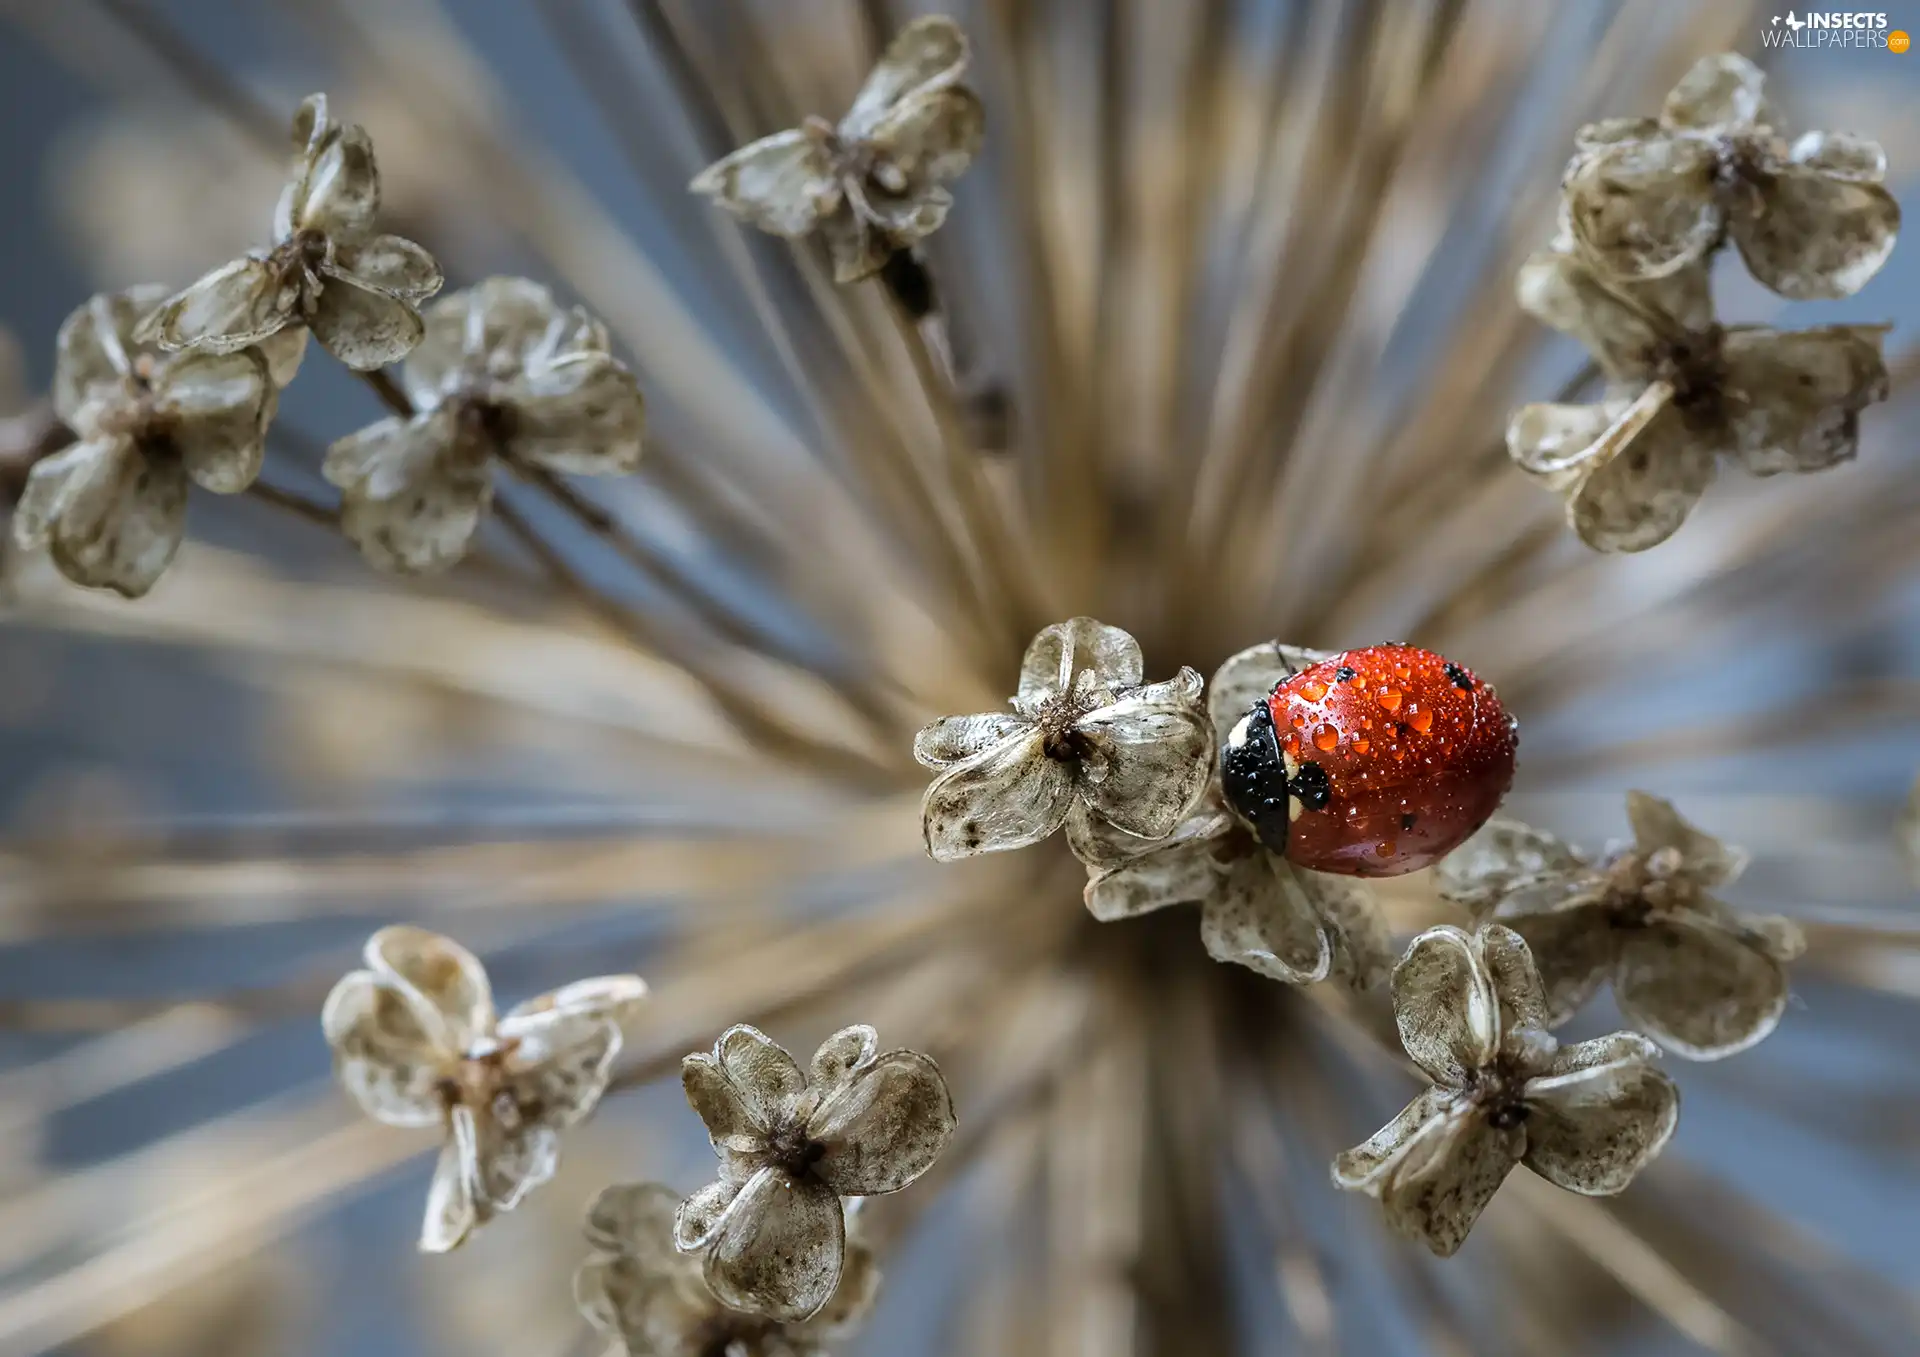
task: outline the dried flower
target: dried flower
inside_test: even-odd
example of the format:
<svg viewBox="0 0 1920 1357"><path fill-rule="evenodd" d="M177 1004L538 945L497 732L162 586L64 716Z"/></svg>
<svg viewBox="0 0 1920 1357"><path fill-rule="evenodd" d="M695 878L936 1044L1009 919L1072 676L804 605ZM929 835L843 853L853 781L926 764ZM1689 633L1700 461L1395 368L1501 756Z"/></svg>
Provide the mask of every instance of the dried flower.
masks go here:
<svg viewBox="0 0 1920 1357"><path fill-rule="evenodd" d="M451 939L411 926L391 926L374 934L364 949L368 969L350 972L333 988L323 1009L322 1024L343 1086L374 1120L401 1127L441 1126L448 1136L434 1175L419 1243L422 1251L445 1252L552 1176L557 1164L559 1132L585 1119L604 1092L622 1041L621 1028L647 989L638 975L611 975L582 980L519 1005L497 1019L486 972L476 957Z"/></svg>
<svg viewBox="0 0 1920 1357"><path fill-rule="evenodd" d="M1889 380L1880 352L1885 326L1829 326L1785 333L1763 327L1722 327L1714 323L1704 272L1693 266L1646 284L1611 284L1573 253L1557 248L1534 255L1518 275L1521 305L1544 322L1585 342L1612 383L1609 399L1593 405L1535 404L1516 411L1506 431L1510 454L1520 466L1566 497L1569 523L1587 545L1602 551L1641 551L1658 544L1676 531L1712 479L1717 457L1725 455L1754 475L1819 471L1855 456L1861 408L1886 398Z"/></svg>
<svg viewBox="0 0 1920 1357"><path fill-rule="evenodd" d="M1564 183L1568 224L1582 251L1610 274L1627 279L1659 278L1698 263L1730 236L1754 276L1773 291L1793 299L1845 297L1855 292L1878 271L1894 246L1900 221L1898 203L1883 186L1886 156L1878 144L1852 134L1808 132L1789 145L1779 134L1763 98L1764 73L1738 54L1720 54L1699 61L1668 96L1660 119L1614 119L1582 128Z"/></svg>
<svg viewBox="0 0 1920 1357"><path fill-rule="evenodd" d="M1078 803L1124 833L1157 840L1171 833L1199 799L1213 770L1214 734L1200 700L1202 683L1198 673L1185 667L1170 681L1144 685L1141 647L1128 633L1083 616L1044 628L1027 648L1012 711L941 718L917 733L914 752L920 764L940 771L922 798L923 832L930 856L941 861L1029 846L1054 834Z"/></svg>
<svg viewBox="0 0 1920 1357"><path fill-rule="evenodd" d="M1370 889L1358 881L1299 868L1267 849L1225 805L1215 780L1192 813L1165 838L1152 841L1121 832L1077 804L1067 818L1068 841L1089 870L1084 899L1094 917L1103 921L1127 918L1184 902L1200 905L1202 941L1215 960L1238 963L1283 983L1308 984L1338 975L1358 990L1375 986L1391 964L1386 926ZM1209 712L1218 740L1281 680L1326 656L1322 653L1265 642L1228 659L1209 684Z"/></svg>
<svg viewBox="0 0 1920 1357"><path fill-rule="evenodd" d="M1750 1047L1774 1030L1789 994L1786 965L1805 948L1801 930L1786 917L1742 915L1707 893L1739 876L1747 857L1686 823L1666 801L1638 791L1628 793L1627 809L1635 843L1612 850L1598 865L1550 834L1513 821L1493 821L1438 868L1442 895L1497 919L1526 938L1544 981L1548 1022L1556 1026L1577 1011L1609 977L1622 1014L1668 1049L1689 1059L1718 1059Z"/></svg>
<svg viewBox="0 0 1920 1357"><path fill-rule="evenodd" d="M567 474L617 474L632 471L640 459L645 406L635 378L610 352L605 328L579 308L562 309L544 287L527 279L496 277L437 301L425 314L425 338L406 359L402 380L416 410L411 417L388 417L332 444L322 472L344 491L342 527L369 561L383 570L417 573L444 569L462 559L492 498L493 464Z"/></svg>
<svg viewBox="0 0 1920 1357"><path fill-rule="evenodd" d="M892 40L839 126L811 117L802 126L755 141L703 170L689 187L766 232L791 239L819 232L828 244L838 282L854 282L876 273L894 252L910 247L942 226L953 200L946 186L967 170L983 139L985 114L977 95L960 83L970 56L966 37L951 19L932 15L912 21Z"/></svg>
<svg viewBox="0 0 1920 1357"><path fill-rule="evenodd" d="M620 1343L635 1357L826 1357L827 1345L855 1334L873 1306L882 1277L871 1249L850 1231L839 1285L827 1305L806 1321L784 1322L724 1307L706 1286L699 1258L675 1250L673 1233L679 1194L661 1184L624 1184L605 1188L589 1208L584 1231L595 1252L575 1273L574 1292L578 1307L599 1332Z"/></svg>
<svg viewBox="0 0 1920 1357"><path fill-rule="evenodd" d="M78 585L110 589L130 599L147 593L176 554L184 533L189 480L215 493L238 493L253 482L263 461L265 432L278 403L266 360L257 349L221 354L164 355L135 343L135 328L165 289L141 286L124 293L97 295L67 318L59 334L53 397L55 410L74 432L76 443L32 466L12 525L16 542L25 550L47 545L60 572Z"/></svg>
<svg viewBox="0 0 1920 1357"><path fill-rule="evenodd" d="M704 1252L703 1275L713 1294L726 1306L783 1321L801 1321L819 1313L841 1287L846 1251L844 1199L896 1192L921 1177L945 1148L956 1122L946 1082L931 1058L905 1049L878 1053L875 1029L858 1025L838 1031L820 1046L805 1073L786 1051L753 1027L741 1025L724 1032L709 1055L692 1054L683 1061L683 1084L690 1104L705 1123L720 1163L720 1178L681 1203L674 1225L675 1246L684 1252Z"/></svg>
<svg viewBox="0 0 1920 1357"><path fill-rule="evenodd" d="M443 281L439 266L422 247L401 237L372 233L381 193L372 143L360 125L332 123L324 94L304 100L293 122L295 169L275 208L272 250L252 252L207 274L156 309L142 333L166 349L226 353L257 344L293 326L306 326L329 352L351 367L368 371L398 360L420 342L424 328L417 304L438 291Z"/></svg>
<svg viewBox="0 0 1920 1357"><path fill-rule="evenodd" d="M1510 1170L1520 1162L1558 1186L1586 1195L1617 1195L1662 1150L1678 1122L1678 1090L1655 1064L1659 1050L1643 1037L1625 1031L1562 1048L1548 1031L1541 982L1521 936L1497 924L1471 934L1451 926L1438 926L1416 937L1391 977L1396 1020L1405 1051L1434 1083L1367 1142L1336 1157L1331 1170L1336 1186L1365 1192L1380 1201L1393 1228L1444 1257L1455 1253Z"/></svg>

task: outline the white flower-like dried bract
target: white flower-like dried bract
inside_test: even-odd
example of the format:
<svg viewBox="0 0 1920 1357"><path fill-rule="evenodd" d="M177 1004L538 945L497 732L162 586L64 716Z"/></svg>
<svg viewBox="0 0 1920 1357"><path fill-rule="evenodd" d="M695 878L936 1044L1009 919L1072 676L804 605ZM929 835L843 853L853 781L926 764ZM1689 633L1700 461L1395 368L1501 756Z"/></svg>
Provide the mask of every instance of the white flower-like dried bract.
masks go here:
<svg viewBox="0 0 1920 1357"><path fill-rule="evenodd" d="M225 353L260 344L294 326L306 327L330 353L354 369L371 370L399 360L419 342L424 332L418 304L441 289L440 267L422 247L404 238L373 232L380 202L380 181L371 141L360 125L332 123L324 94L305 99L293 121L294 171L275 208L272 248L256 251L213 270L156 309L145 333L165 349Z"/></svg>
<svg viewBox="0 0 1920 1357"><path fill-rule="evenodd" d="M1735 53L1703 57L1671 92L1659 119L1615 119L1583 128L1564 182L1566 221L1582 251L1611 276L1628 279L1658 278L1699 263L1729 237L1758 281L1792 300L1851 296L1877 272L1895 245L1900 219L1899 205L1883 185L1886 158L1878 144L1850 134L1809 132L1790 143L1782 137L1763 98L1764 73Z"/></svg>
<svg viewBox="0 0 1920 1357"><path fill-rule="evenodd" d="M1853 458L1858 448L1860 410L1886 398L1890 383L1880 352L1885 326L1835 325L1794 332L1714 323L1704 271L1696 266L1641 285L1610 282L1573 252L1556 248L1534 255L1520 272L1517 291L1522 305L1542 321L1585 342L1611 383L1607 399L1595 404L1533 404L1516 411L1507 428L1508 451L1519 466L1565 498L1569 523L1585 543L1600 551L1641 551L1657 545L1677 530L1706 489L1722 456L1755 475L1819 471Z"/></svg>
<svg viewBox="0 0 1920 1357"><path fill-rule="evenodd" d="M1227 807L1213 785L1190 816L1163 839L1151 840L1120 832L1077 805L1066 822L1070 845L1089 870L1084 899L1093 917L1105 921L1128 918L1178 904L1199 905L1202 941L1215 960L1237 963L1285 984L1309 984L1336 976L1358 990L1375 986L1391 965L1387 927L1370 889L1359 881L1299 868L1268 849ZM1230 658L1208 686L1210 714L1218 740L1279 682L1326 656L1299 648L1264 642Z"/></svg>
<svg viewBox="0 0 1920 1357"><path fill-rule="evenodd" d="M1185 667L1170 681L1146 685L1141 648L1128 633L1084 616L1044 628L1027 648L1012 711L941 718L918 732L913 753L920 763L939 772L922 799L923 831L928 853L940 862L1029 846L1053 835L1077 805L1126 834L1157 840L1173 832L1203 794L1213 770L1215 737L1201 700L1202 680Z"/></svg>
<svg viewBox="0 0 1920 1357"><path fill-rule="evenodd" d="M184 535L189 482L223 495L245 490L257 476L264 456L264 437L278 403L267 360L256 348L221 354L168 354L139 344L133 337L142 319L165 293L163 288L145 287L95 297L68 317L59 333L53 400L56 413L73 431L76 443L32 466L13 520L14 541L25 550L46 546L56 567L71 581L134 598L148 592L176 554Z"/></svg>
<svg viewBox="0 0 1920 1357"><path fill-rule="evenodd" d="M1440 893L1518 932L1527 940L1543 978L1549 1024L1564 1022L1610 979L1620 1010L1634 1025L1677 1054L1696 1060L1720 1059L1758 1043L1775 1028L1786 1006L1789 989L1786 965L1805 949L1801 929L1785 917L1740 914L1709 893L1739 876L1748 859L1689 824L1665 801L1638 791L1628 794L1627 809L1635 840L1596 863L1549 833L1512 821L1493 821L1438 868Z"/></svg>
<svg viewBox="0 0 1920 1357"><path fill-rule="evenodd" d="M367 969L351 972L334 987L323 1008L322 1025L342 1085L370 1117L392 1126L443 1128L446 1138L432 1182L419 1244L427 1252L449 1251L497 1213L509 1210L556 1171L560 1132L586 1118L604 1092L622 1042L622 1027L647 991L638 975L612 975L580 980L496 1015L488 978L479 960L453 940L412 926L392 926L375 933L364 949Z"/></svg>
<svg viewBox="0 0 1920 1357"><path fill-rule="evenodd" d="M854 282L877 272L894 252L911 247L941 226L953 202L948 186L967 169L982 142L985 113L977 96L960 82L970 57L966 36L950 18L930 16L914 20L895 36L839 125L810 117L803 126L758 140L706 168L690 188L762 230L789 239L820 233L829 248L838 282Z"/></svg>
<svg viewBox="0 0 1920 1357"><path fill-rule="evenodd" d="M675 1249L674 1226L680 1196L669 1187L652 1183L615 1185L602 1190L588 1210L584 1230L593 1252L574 1274L575 1303L596 1330L638 1357L827 1357L830 1345L855 1335L876 1300L881 1276L873 1251L851 1230L839 1284L826 1306L804 1321L777 1320L723 1306L704 1282L701 1258Z"/></svg>
<svg viewBox="0 0 1920 1357"><path fill-rule="evenodd" d="M1391 977L1395 1015L1404 1048L1433 1084L1368 1141L1336 1157L1331 1172L1337 1187L1365 1192L1380 1201L1391 1227L1443 1257L1455 1253L1510 1170L1520 1163L1551 1182L1582 1195L1617 1195L1663 1149L1678 1122L1678 1090L1656 1063L1659 1050L1643 1036L1624 1032L1562 1047L1547 1030L1544 995L1525 942L1513 931L1493 924L1471 934L1451 926L1438 926L1416 937Z"/></svg>
<svg viewBox="0 0 1920 1357"><path fill-rule="evenodd" d="M816 1316L841 1289L847 1253L844 1199L901 1191L929 1169L952 1137L956 1118L945 1080L931 1058L905 1049L880 1052L872 1027L850 1026L825 1040L804 1072L784 1049L750 1026L729 1028L709 1054L690 1055L683 1061L683 1083L689 1103L703 1119L719 1161L720 1177L680 1204L673 1232L677 1249L702 1255L703 1275L714 1296L728 1307L791 1323Z"/></svg>
<svg viewBox="0 0 1920 1357"><path fill-rule="evenodd" d="M464 556L492 499L494 465L567 474L624 474L640 463L645 408L635 376L611 353L604 326L578 308L562 309L544 286L525 279L497 277L436 301L425 314L425 337L407 358L401 374L416 413L384 419L332 444L322 473L343 491L342 529L376 568L417 574L448 568Z"/></svg>

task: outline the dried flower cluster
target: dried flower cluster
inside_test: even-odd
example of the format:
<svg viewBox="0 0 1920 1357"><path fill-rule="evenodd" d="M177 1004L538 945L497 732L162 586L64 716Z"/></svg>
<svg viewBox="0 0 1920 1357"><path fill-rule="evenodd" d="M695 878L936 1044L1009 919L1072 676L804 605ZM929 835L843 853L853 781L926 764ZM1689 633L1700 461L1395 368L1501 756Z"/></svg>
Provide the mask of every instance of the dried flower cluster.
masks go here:
<svg viewBox="0 0 1920 1357"><path fill-rule="evenodd" d="M496 1016L487 975L478 959L452 940L417 928L394 925L373 935L365 950L367 969L351 972L336 985L323 1007L322 1028L335 1053L340 1081L370 1117L396 1127L440 1127L447 1138L433 1180L420 1239L421 1249L438 1253L453 1248L498 1212L511 1210L527 1192L550 1179L557 1165L559 1133L588 1116L606 1089L626 1021L647 992L643 981L629 974L582 980Z"/></svg>
<svg viewBox="0 0 1920 1357"><path fill-rule="evenodd" d="M873 1027L851 1026L826 1039L804 1072L786 1051L751 1026L722 1033L711 1053L686 1056L682 1077L689 1103L705 1123L721 1168L718 1180L683 1200L660 1185L625 1185L604 1190L587 1215L587 1235L596 1252L575 1277L576 1300L589 1320L637 1354L741 1351L761 1357L802 1357L855 1325L871 1305L880 1278L870 1251L849 1230L846 1200L897 1192L927 1172L951 1139L956 1118L945 1080L932 1060L908 1049L881 1051ZM587 1118L608 1089L623 1033L647 992L638 975L603 976L574 982L496 1016L488 977L479 960L453 940L412 926L390 926L373 935L365 949L367 968L348 973L328 995L321 1021L342 1085L368 1115L391 1126L440 1128L446 1138L429 1194L420 1248L445 1253L554 1176L561 1132Z"/></svg>
<svg viewBox="0 0 1920 1357"><path fill-rule="evenodd" d="M1518 275L1518 300L1532 315L1585 344L1610 386L1599 404L1531 404L1513 414L1506 440L1515 462L1565 498L1570 526L1596 551L1642 551L1665 541L1680 526L1725 458L1757 476L1824 470L1856 455L1859 412L1889 392L1881 350L1885 326L1828 326L1788 333L1758 326L1722 326L1715 317L1708 280L1714 254L1731 237L1756 279L1794 299L1851 295L1884 264L1898 234L1898 205L1881 185L1886 161L1877 144L1845 134L1809 132L1787 147L1763 100L1764 75L1741 56L1703 58L1673 91L1660 119L1616 119L1582 128L1565 178L1562 230L1551 248L1532 257Z"/></svg>
<svg viewBox="0 0 1920 1357"><path fill-rule="evenodd" d="M1625 1031L1562 1048L1550 1031L1545 995L1526 942L1506 927L1491 924L1472 934L1446 925L1418 935L1391 976L1394 1011L1403 1046L1434 1084L1367 1142L1340 1155L1332 1167L1335 1184L1376 1197L1393 1227L1444 1257L1456 1252L1506 1176L1519 1163L1567 1190L1589 1195L1617 1195L1664 1146L1678 1123L1678 1089L1656 1065L1657 1049L1645 1038Z"/></svg>
<svg viewBox="0 0 1920 1357"><path fill-rule="evenodd" d="M838 125L819 118L754 142L711 165L692 181L691 189L765 232L792 239L819 234L831 254L836 280L845 284L874 275L895 252L909 249L943 225L953 200L947 187L968 168L984 136L984 110L977 96L960 82L970 57L967 38L951 19L933 15L910 22L890 44Z"/></svg>

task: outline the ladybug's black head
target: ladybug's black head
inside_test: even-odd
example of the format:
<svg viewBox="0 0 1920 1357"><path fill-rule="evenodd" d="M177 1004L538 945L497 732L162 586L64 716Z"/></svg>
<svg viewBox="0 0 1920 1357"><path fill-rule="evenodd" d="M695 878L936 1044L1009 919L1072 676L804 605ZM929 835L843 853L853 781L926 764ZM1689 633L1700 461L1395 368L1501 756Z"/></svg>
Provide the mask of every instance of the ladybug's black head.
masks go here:
<svg viewBox="0 0 1920 1357"><path fill-rule="evenodd" d="M1277 854L1285 856L1292 818L1304 811L1325 809L1330 793L1327 774L1317 762L1298 763L1291 767L1279 744L1268 700L1262 699L1230 730L1221 754L1222 789L1231 809L1249 825L1262 845Z"/></svg>

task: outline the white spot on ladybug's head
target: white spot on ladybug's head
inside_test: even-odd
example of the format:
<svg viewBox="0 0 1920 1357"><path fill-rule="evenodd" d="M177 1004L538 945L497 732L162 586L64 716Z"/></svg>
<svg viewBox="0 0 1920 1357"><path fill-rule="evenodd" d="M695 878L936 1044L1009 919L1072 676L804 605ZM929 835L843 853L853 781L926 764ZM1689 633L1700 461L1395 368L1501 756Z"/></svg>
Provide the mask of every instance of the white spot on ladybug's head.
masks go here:
<svg viewBox="0 0 1920 1357"><path fill-rule="evenodd" d="M1227 740L1227 744L1230 749L1238 750L1246 745L1249 735L1250 724L1254 714L1250 712L1241 718L1230 731Z"/></svg>

